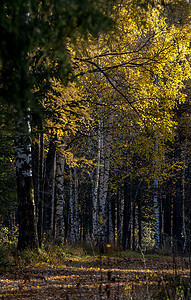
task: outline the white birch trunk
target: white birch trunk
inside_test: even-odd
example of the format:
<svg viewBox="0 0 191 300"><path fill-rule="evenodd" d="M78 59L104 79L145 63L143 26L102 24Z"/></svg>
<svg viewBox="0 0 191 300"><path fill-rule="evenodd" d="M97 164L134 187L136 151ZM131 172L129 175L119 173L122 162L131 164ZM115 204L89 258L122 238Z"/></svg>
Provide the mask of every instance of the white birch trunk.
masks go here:
<svg viewBox="0 0 191 300"><path fill-rule="evenodd" d="M18 122L18 127L20 130L17 137L15 141L16 151L16 170L25 177L32 177L32 164L31 145L31 138L30 140L31 128L29 119L29 115L22 121Z"/></svg>
<svg viewBox="0 0 191 300"><path fill-rule="evenodd" d="M121 245L122 243L122 214L121 199L121 186L118 187L117 203L117 231L118 229L117 234L117 241L118 245Z"/></svg>
<svg viewBox="0 0 191 300"><path fill-rule="evenodd" d="M71 166L69 170L70 178L69 195L69 199L70 215L70 239L71 243L74 243L75 239L74 221L74 207L73 190L73 182L72 169Z"/></svg>
<svg viewBox="0 0 191 300"><path fill-rule="evenodd" d="M79 201L78 192L78 180L76 167L74 167L74 191L75 207L75 235L76 241L79 241L79 203L78 199Z"/></svg>
<svg viewBox="0 0 191 300"><path fill-rule="evenodd" d="M97 161L96 176L95 181L95 185L92 177L90 173L93 189L93 212L92 233L92 237L93 241L96 241L98 237L98 190L99 186L100 170L101 149L101 145L100 130L100 123L99 121L98 136L98 144Z"/></svg>
<svg viewBox="0 0 191 300"><path fill-rule="evenodd" d="M101 241L104 245L106 238L106 223L105 212L106 202L108 194L109 188L109 183L110 163L111 150L112 136L113 115L113 113L111 113L109 117L108 124L108 129L107 136L105 139L105 146L104 143L104 135L103 126L102 124L101 137L101 159L100 180L100 214L99 218L100 222L100 227ZM106 152L104 156L104 147L106 148Z"/></svg>
<svg viewBox="0 0 191 300"><path fill-rule="evenodd" d="M98 118L99 118L98 141L98 149L100 161L99 176L99 181L96 182L99 184L99 221L98 232L101 252L103 249L103 247L105 243L106 237L106 224L105 215L106 201L108 192L109 180L110 158L112 133L113 115L112 113L109 118L108 125L109 131L107 136L106 143L103 142L105 141L104 134L104 120L103 115L102 98L100 86L101 80L101 74L99 71L97 78L98 84L99 106ZM99 37L98 40L98 49L97 64L99 67ZM106 155L104 152L105 148L106 150Z"/></svg>
<svg viewBox="0 0 191 300"><path fill-rule="evenodd" d="M187 235L186 231L185 216L185 165L186 161L185 163L186 157L185 159L185 155L184 153L183 167L183 171L182 186L183 200L182 207L182 211L183 225L183 229L184 241L183 252L185 251L187 243Z"/></svg>
<svg viewBox="0 0 191 300"><path fill-rule="evenodd" d="M43 132L41 132L40 137L40 146L39 165L39 194L38 213L38 222L37 226L38 230L39 246L41 249L42 243L42 233L43 227L42 229L43 221L43 211L44 195L43 190L44 192L44 182L43 178L44 170L44 141ZM41 131L43 129L41 123Z"/></svg>
<svg viewBox="0 0 191 300"><path fill-rule="evenodd" d="M51 214L51 236L54 237L55 221L55 191L56 177L55 179L56 173L56 151L54 156L53 175L53 181L52 196Z"/></svg>
<svg viewBox="0 0 191 300"><path fill-rule="evenodd" d="M105 194L104 189L104 144L103 121L103 117L102 112L101 110L100 119L100 172L99 191L99 238L100 246L102 247L104 243L105 235L105 219L104 221L105 213L105 197L104 199Z"/></svg>
<svg viewBox="0 0 191 300"><path fill-rule="evenodd" d="M57 192L56 211L55 221L56 233L56 241L59 245L63 243L63 215L64 195L64 171L65 161L63 153L62 155L62 150L60 150L57 154L56 174L56 180Z"/></svg>
<svg viewBox="0 0 191 300"><path fill-rule="evenodd" d="M157 175L155 175L154 182L154 203L155 221L155 251L158 252L160 244L160 208L158 200L158 188L159 186L158 179ZM156 136L155 147L155 157L156 155L155 162L155 167L157 171L158 165L158 157L159 149L157 141L157 137Z"/></svg>
<svg viewBox="0 0 191 300"><path fill-rule="evenodd" d="M112 216L112 210L111 201L109 201L108 214L109 212L109 243L113 243L112 242L114 238L113 231Z"/></svg>
<svg viewBox="0 0 191 300"><path fill-rule="evenodd" d="M160 244L160 209L158 201L158 179L156 176L154 179L154 203L155 219L155 251L158 252Z"/></svg>
<svg viewBox="0 0 191 300"><path fill-rule="evenodd" d="M135 209L135 204L137 200L138 195L142 181L143 180L140 180L137 188L133 202L131 205L131 211L129 221L128 228L128 232L130 232L133 219L133 213ZM126 248L128 246L128 242L130 241L127 240Z"/></svg>
<svg viewBox="0 0 191 300"><path fill-rule="evenodd" d="M90 177L92 188L92 203L93 207L92 214L92 235L91 237L94 242L96 241L98 233L98 198L97 193L98 195L99 179L99 165L97 165L96 172L96 182L94 182L93 173L92 171L89 171L88 174Z"/></svg>
<svg viewBox="0 0 191 300"><path fill-rule="evenodd" d="M32 181L32 163L31 148L31 144L30 133L31 135L30 119L29 115L30 111L28 111L25 118L21 121L18 122L18 135L15 141L15 145L16 171L17 183L18 205L18 217L19 227L18 248L19 250L27 247L34 248L38 247L37 228L36 218L35 211L34 193Z"/></svg>

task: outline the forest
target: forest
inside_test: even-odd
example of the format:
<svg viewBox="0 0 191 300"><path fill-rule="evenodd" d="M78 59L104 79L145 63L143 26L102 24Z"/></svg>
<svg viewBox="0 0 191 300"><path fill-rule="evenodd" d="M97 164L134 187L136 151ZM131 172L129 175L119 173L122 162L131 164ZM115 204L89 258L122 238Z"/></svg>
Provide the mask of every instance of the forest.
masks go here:
<svg viewBox="0 0 191 300"><path fill-rule="evenodd" d="M65 269L69 266L88 267L99 273L98 296L93 295L88 299L159 299L148 292L148 280L152 285L156 270L161 263L172 268L174 274L179 276L178 267L187 270L180 282L173 281L175 288L174 295L165 288L164 299L189 299L190 281L185 283L185 278L191 278L191 249L191 113L190 100L191 78L190 53L191 27L191 2L184 0L165 1L124 0L75 0L39 1L3 0L0 4L0 156L0 267L1 273L7 272L11 277L12 267L24 282L18 284L14 296L4 291L3 299L20 299L22 292L35 280L42 280L41 285L47 285L48 279L43 277L36 279L27 268L27 263L35 256L49 264L61 264L57 257L64 259ZM124 276L109 270L122 267L130 253L128 265L144 268L146 298L141 294L135 296L133 284L119 284L118 279ZM86 295L82 287L79 270L74 276L75 292L73 287L59 294L58 299L83 299ZM75 261L73 254L82 251L86 256L90 251L99 261ZM160 275L157 284L167 280ZM144 281L136 274L133 281ZM49 299L47 294L41 297L32 299ZM120 297L123 285L124 298ZM112 257L120 254L117 261ZM105 283L104 274L109 282Z"/></svg>

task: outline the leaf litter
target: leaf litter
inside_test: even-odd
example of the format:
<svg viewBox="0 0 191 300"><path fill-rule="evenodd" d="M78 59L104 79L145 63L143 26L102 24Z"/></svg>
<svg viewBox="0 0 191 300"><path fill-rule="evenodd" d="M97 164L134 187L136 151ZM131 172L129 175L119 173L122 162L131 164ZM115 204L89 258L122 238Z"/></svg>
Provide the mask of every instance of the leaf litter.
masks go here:
<svg viewBox="0 0 191 300"><path fill-rule="evenodd" d="M155 298L152 298L153 292L161 288L166 296L166 300L171 292L167 290L167 282L173 278L179 276L182 278L189 278L190 274L189 264L184 263L181 258L176 258L176 264L172 257L148 257L144 262L142 258L117 258L104 256L86 257L76 257L74 256L61 264L53 265L43 262L30 264L24 268L15 267L10 268L7 272L0 275L0 295L1 299L54 299L111 299L158 299L155 292Z"/></svg>

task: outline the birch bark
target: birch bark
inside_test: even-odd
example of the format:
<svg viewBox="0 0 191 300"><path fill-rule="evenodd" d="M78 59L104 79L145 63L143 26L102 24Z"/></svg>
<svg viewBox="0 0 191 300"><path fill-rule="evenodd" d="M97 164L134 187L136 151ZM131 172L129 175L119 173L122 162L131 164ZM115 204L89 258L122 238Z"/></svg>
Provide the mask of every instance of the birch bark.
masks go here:
<svg viewBox="0 0 191 300"><path fill-rule="evenodd" d="M56 173L56 152L54 153L53 168L53 172L52 177L53 175L52 181L53 179L52 188L52 193L51 210L51 221L50 228L51 232L51 236L54 240L55 230L55 195L56 197L55 193L56 177L55 179Z"/></svg>
<svg viewBox="0 0 191 300"><path fill-rule="evenodd" d="M155 175L154 182L154 199L153 197L154 202L155 220L155 252L158 252L160 245L160 208L158 198L158 185L159 187L158 179L157 175ZM156 136L155 147L155 168L157 172L158 164L158 159L159 147L157 142L157 138Z"/></svg>
<svg viewBox="0 0 191 300"><path fill-rule="evenodd" d="M51 232L51 227L53 212L52 213L53 206L52 202L54 198L53 194L54 192L54 186L55 182L54 177L55 171L55 164L56 146L55 142L51 141L49 147L49 149L46 160L46 166L45 177L44 190L43 217L43 230L47 235L48 238L51 238L52 230Z"/></svg>
<svg viewBox="0 0 191 300"><path fill-rule="evenodd" d="M111 152L112 134L113 116L113 112L111 112L108 122L108 130L107 135L105 139L105 144L104 141L103 118L102 114L101 125L101 156L100 177L100 188L99 192L100 200L99 221L100 229L99 227L100 237L100 246L102 250L106 241L106 218L105 214L107 195L108 197L109 185L110 161ZM104 154L105 151L105 156Z"/></svg>
<svg viewBox="0 0 191 300"><path fill-rule="evenodd" d="M93 241L96 241L98 237L98 191L99 187L100 169L101 150L101 139L100 134L101 136L100 129L100 123L99 121L98 128L98 142L97 159L97 163L96 174L95 185L94 183L92 174L90 174L93 188L93 212L92 237Z"/></svg>
<svg viewBox="0 0 191 300"><path fill-rule="evenodd" d="M182 207L182 215L183 229L184 241L183 252L185 251L187 244L187 234L186 230L185 213L185 175L186 167L185 169L186 160L186 156L187 155L183 154L184 155L183 164L183 170L182 187L183 200Z"/></svg>
<svg viewBox="0 0 191 300"><path fill-rule="evenodd" d="M154 179L154 203L155 219L155 252L158 252L160 244L160 209L158 201L158 179L156 176Z"/></svg>
<svg viewBox="0 0 191 300"><path fill-rule="evenodd" d="M109 220L108 224L109 228L108 227L109 234L108 239L109 237L109 243L113 243L112 242L114 238L113 226L112 219L112 205L110 197L109 196L109 200L108 207L109 205L108 210L108 218L109 218L108 222Z"/></svg>
<svg viewBox="0 0 191 300"><path fill-rule="evenodd" d="M18 248L19 250L23 249L27 247L33 248L37 248L38 246L37 227L35 210L34 193L32 175L31 145L30 132L31 134L30 120L29 111L28 111L22 121L18 121L18 130L17 128L18 135L15 141L16 155L16 171L17 183L18 205L18 219L19 227Z"/></svg>
<svg viewBox="0 0 191 300"><path fill-rule="evenodd" d="M72 169L71 166L69 170L70 178L69 195L69 199L70 215L70 239L71 243L74 243L75 239L74 221L74 207L73 190L73 178Z"/></svg>
<svg viewBox="0 0 191 300"><path fill-rule="evenodd" d="M56 189L57 191L56 208L55 224L56 230L56 240L57 244L61 245L63 242L63 224L64 218L63 214L64 198L64 172L65 160L61 150L57 152L56 176Z"/></svg>
<svg viewBox="0 0 191 300"><path fill-rule="evenodd" d="M117 241L118 245L121 245L122 243L122 217L121 200L121 183L118 187L117 198Z"/></svg>
<svg viewBox="0 0 191 300"><path fill-rule="evenodd" d="M103 247L105 240L105 210L105 198L104 183L104 147L103 143L104 139L103 126L103 116L102 111L101 109L100 116L100 172L99 191L99 230L98 228L99 236L99 244L101 252L103 252Z"/></svg>
<svg viewBox="0 0 191 300"><path fill-rule="evenodd" d="M42 235L43 227L42 229L43 221L43 211L44 195L43 190L44 192L44 180L43 176L44 170L44 141L43 132L41 132L40 135L40 146L39 165L39 193L38 212L38 222L37 226L39 243L39 247L41 248L42 242ZM41 131L42 129L42 123L41 125Z"/></svg>
<svg viewBox="0 0 191 300"><path fill-rule="evenodd" d="M75 237L76 241L79 241L79 203L78 199L79 201L78 194L78 183L77 170L75 166L74 169L74 192L75 208Z"/></svg>

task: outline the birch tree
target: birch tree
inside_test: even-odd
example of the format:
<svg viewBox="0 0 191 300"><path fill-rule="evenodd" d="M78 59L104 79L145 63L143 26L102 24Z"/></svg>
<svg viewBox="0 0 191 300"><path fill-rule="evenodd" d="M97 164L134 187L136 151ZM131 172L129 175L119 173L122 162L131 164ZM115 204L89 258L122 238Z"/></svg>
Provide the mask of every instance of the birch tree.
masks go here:
<svg viewBox="0 0 191 300"><path fill-rule="evenodd" d="M158 252L160 245L160 211L159 198L158 200L159 194L159 185L157 173L158 165L159 163L158 158L159 152L159 148L157 140L157 136L156 135L155 146L155 169L154 186L154 194L153 198L154 202L155 218L155 251Z"/></svg>
<svg viewBox="0 0 191 300"><path fill-rule="evenodd" d="M55 166L56 146L55 141L50 141L49 147L46 159L45 168L44 189L43 215L43 232L47 234L47 238L52 238L53 221L54 215L54 205L55 193L54 195L55 187Z"/></svg>
<svg viewBox="0 0 191 300"><path fill-rule="evenodd" d="M15 142L16 154L16 166L17 182L18 204L18 219L19 227L18 248L19 250L28 247L33 248L37 248L38 246L37 225L33 186L32 173L31 148L31 140L30 133L31 135L30 118L30 111L27 111L24 119L18 122L18 130L19 134L16 138Z"/></svg>
<svg viewBox="0 0 191 300"><path fill-rule="evenodd" d="M108 127L108 131L104 134L103 128L102 127L101 134L101 155L100 184L99 188L100 204L99 216L100 230L101 239L100 243L102 248L106 242L106 224L107 218L105 214L107 197L108 197L109 187L110 162L111 151L112 139L112 134L113 116L113 112L111 112L107 125Z"/></svg>
<svg viewBox="0 0 191 300"><path fill-rule="evenodd" d="M57 192L56 203L56 209L55 224L56 230L55 228L56 234L56 241L60 246L63 242L63 223L64 217L63 213L64 201L64 171L65 159L63 153L63 149L58 149L57 155L56 174L56 188Z"/></svg>
<svg viewBox="0 0 191 300"><path fill-rule="evenodd" d="M98 206L99 208L98 201L98 195L99 185L100 173L101 155L101 133L100 122L99 120L98 127L98 139L97 158L96 162L97 164L96 170L95 185L93 180L92 176L93 177L91 174L91 179L93 190L92 194L93 196L93 200L92 198L93 204L93 221L92 225L93 229L92 232L92 236L94 241L97 240L98 236Z"/></svg>
<svg viewBox="0 0 191 300"><path fill-rule="evenodd" d="M78 185L78 179L77 168L78 167L74 166L74 194L75 210L75 239L78 243L79 239L79 202Z"/></svg>
<svg viewBox="0 0 191 300"><path fill-rule="evenodd" d="M71 166L69 168L69 177L70 175L69 180L70 180L69 187L69 218L70 230L69 234L70 234L69 238L72 244L74 243L75 239L75 232L74 215L74 205L73 188L73 174Z"/></svg>

